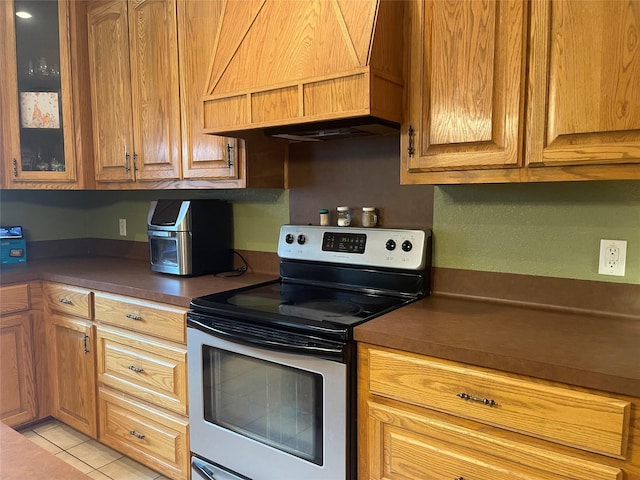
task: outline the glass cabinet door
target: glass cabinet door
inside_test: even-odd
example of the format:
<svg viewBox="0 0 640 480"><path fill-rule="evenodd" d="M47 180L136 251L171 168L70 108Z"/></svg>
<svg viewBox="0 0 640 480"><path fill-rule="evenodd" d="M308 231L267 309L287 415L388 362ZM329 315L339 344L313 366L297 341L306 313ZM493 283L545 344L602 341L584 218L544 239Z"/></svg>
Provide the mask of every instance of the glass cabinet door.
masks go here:
<svg viewBox="0 0 640 480"><path fill-rule="evenodd" d="M1 2L6 67L4 71L6 87L2 93L3 99L4 151L5 181L8 186L32 182L74 182L76 178L73 117L72 113L69 20L69 3L46 0L17 0L13 2Z"/></svg>

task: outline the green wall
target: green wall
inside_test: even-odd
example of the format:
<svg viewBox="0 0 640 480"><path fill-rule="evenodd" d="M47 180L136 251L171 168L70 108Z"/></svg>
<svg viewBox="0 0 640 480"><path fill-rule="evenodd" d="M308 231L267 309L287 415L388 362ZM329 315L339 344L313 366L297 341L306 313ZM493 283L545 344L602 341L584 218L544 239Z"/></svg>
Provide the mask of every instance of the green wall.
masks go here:
<svg viewBox="0 0 640 480"><path fill-rule="evenodd" d="M234 249L276 252L280 225L289 221L289 208L288 191L279 189L250 190L192 191L50 191L17 191L5 190L0 192L0 221L3 225L14 224L22 225L27 233L27 239L33 241L90 237L139 241L147 242L147 214L150 201L159 198L218 198L231 202L233 207ZM119 236L119 218L127 219L127 237Z"/></svg>
<svg viewBox="0 0 640 480"><path fill-rule="evenodd" d="M436 187L434 195L434 265L441 267L640 284L640 181L611 182L577 182L519 185L461 185ZM221 198L232 202L234 215L235 249L276 252L279 226L289 222L289 192L285 190L249 190L147 192L143 191L96 192L24 191L0 191L0 223L5 224L20 224L25 227L29 240L43 240L88 237L123 239L118 234L118 218L127 218L128 240L146 241L146 217L149 201L158 198ZM626 277L597 275L599 244L601 238L627 240ZM379 204L384 207L384 195Z"/></svg>
<svg viewBox="0 0 640 480"><path fill-rule="evenodd" d="M434 265L443 267L615 282L640 284L640 181L603 181L534 184L474 185L439 186L434 191ZM606 276L597 274L600 239L627 240L626 273L624 277Z"/></svg>

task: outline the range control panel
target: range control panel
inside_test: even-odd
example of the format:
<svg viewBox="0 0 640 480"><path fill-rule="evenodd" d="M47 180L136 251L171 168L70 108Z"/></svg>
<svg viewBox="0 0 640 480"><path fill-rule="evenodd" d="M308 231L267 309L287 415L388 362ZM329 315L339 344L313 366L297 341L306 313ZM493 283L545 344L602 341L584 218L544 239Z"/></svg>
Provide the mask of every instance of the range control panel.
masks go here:
<svg viewBox="0 0 640 480"><path fill-rule="evenodd" d="M330 263L336 263L389 268L416 270L424 270L429 255L431 231L427 230L343 227L331 226L307 226L285 225L281 227L278 248L279 258Z"/></svg>

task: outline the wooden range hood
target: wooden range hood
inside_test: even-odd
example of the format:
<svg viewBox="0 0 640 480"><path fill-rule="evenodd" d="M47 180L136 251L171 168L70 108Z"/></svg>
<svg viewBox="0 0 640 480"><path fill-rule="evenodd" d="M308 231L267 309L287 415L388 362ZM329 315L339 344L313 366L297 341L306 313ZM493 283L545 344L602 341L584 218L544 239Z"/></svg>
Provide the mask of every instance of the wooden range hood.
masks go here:
<svg viewBox="0 0 640 480"><path fill-rule="evenodd" d="M343 134L386 133L397 130L402 120L403 90L403 36L402 27L404 2L395 0L226 0L217 30L204 101L204 133L242 136L243 131L265 129L265 133L289 138L310 137L321 139L339 137Z"/></svg>

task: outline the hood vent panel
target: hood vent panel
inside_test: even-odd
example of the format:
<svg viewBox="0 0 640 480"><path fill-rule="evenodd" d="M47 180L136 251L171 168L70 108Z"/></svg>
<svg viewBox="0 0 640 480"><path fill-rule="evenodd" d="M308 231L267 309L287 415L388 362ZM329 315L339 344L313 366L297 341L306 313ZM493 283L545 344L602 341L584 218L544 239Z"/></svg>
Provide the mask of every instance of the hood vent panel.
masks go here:
<svg viewBox="0 0 640 480"><path fill-rule="evenodd" d="M208 133L241 136L242 131L290 126L318 122L367 118L370 124L381 123L399 124L402 119L402 30L403 2L379 0L227 0L217 31L217 35L204 102L204 131Z"/></svg>

